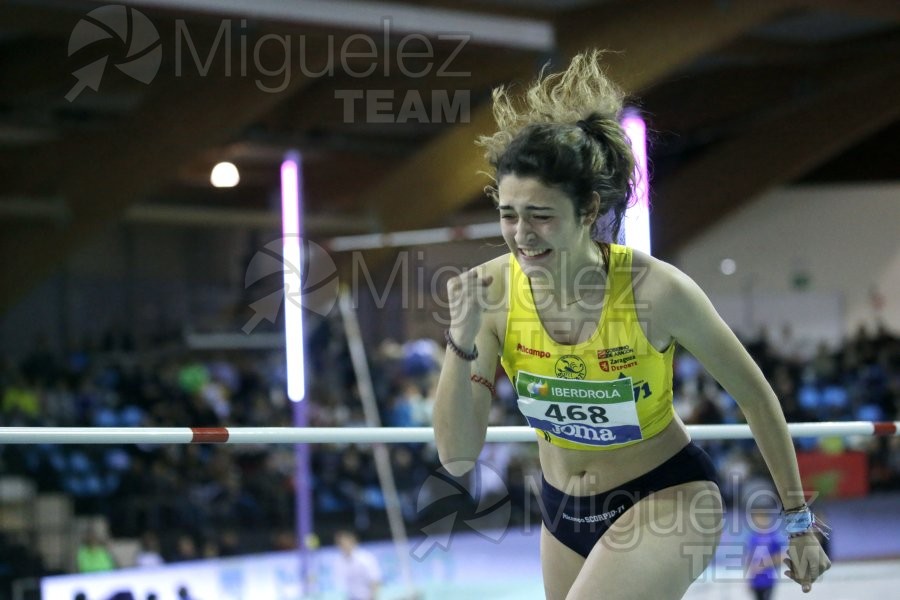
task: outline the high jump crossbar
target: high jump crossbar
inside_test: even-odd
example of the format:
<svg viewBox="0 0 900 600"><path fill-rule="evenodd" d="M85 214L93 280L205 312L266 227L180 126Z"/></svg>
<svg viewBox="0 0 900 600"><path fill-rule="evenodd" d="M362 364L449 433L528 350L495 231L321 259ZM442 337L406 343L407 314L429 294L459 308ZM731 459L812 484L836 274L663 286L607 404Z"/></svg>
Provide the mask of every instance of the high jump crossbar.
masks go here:
<svg viewBox="0 0 900 600"><path fill-rule="evenodd" d="M194 443L241 444L425 443L434 441L434 430L429 427L309 427L303 428L281 427L154 427L132 428L102 427L0 427L0 444L190 444ZM882 422L857 421L845 422L792 423L787 426L792 437L867 436L900 436L900 421ZM694 440L749 439L753 437L748 424L729 425L688 425L687 429ZM486 442L534 442L537 438L534 430L527 426L494 426L487 429Z"/></svg>

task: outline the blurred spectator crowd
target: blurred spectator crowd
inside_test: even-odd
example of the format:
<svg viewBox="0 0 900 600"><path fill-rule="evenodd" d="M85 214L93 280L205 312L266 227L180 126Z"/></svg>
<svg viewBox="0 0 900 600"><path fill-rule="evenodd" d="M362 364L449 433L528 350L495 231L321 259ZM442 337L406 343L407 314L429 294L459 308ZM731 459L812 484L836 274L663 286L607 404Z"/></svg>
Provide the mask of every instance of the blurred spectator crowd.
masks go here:
<svg viewBox="0 0 900 600"><path fill-rule="evenodd" d="M290 446L152 445L68 446L37 444L0 446L0 473L28 477L41 493L62 493L70 497L77 515L103 515L111 537L140 540L140 565L295 547L295 452ZM86 348L63 355L38 346L20 363L0 357L0 426L172 427L177 426L292 426L292 408L285 394L283 353L259 350L199 352L171 346L138 352L125 343L111 342L100 348ZM788 341L789 334L774 342L764 332L746 345L780 398L788 421L897 420L900 397L900 339L883 329L871 334L862 329L840 348L820 347L812 351ZM330 541L330 531L351 525L366 539L386 537L385 500L368 445L312 445L311 456L316 534ZM370 367L382 425L393 427L430 426L434 393L444 349L432 339L402 343L388 340L370 351ZM367 425L340 320L323 320L308 339L309 424L317 428ZM687 424L741 423L742 417L735 403L689 354L678 352L675 367L676 411ZM535 444L490 444L482 457L506 483L481 492L511 495L514 522L527 519L537 505L527 500L539 478ZM391 444L389 450L403 515L411 535L424 523L416 503L439 464L432 444ZM900 456L896 438L849 438L835 441L797 440L798 449L851 448L868 453L871 490L900 489ZM726 480L762 478L765 472L752 440L704 442ZM34 551L0 531L0 577L45 572ZM514 389L499 372L491 425L521 425ZM82 556L72 562L72 570L89 568L79 563L109 565L89 550L102 544L94 531L85 531Z"/></svg>

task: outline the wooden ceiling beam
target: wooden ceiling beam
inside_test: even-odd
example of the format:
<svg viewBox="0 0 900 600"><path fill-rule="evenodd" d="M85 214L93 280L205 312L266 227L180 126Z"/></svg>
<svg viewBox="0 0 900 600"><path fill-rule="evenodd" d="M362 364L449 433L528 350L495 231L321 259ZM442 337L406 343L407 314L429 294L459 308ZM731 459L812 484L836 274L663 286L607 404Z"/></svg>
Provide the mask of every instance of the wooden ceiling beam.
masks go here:
<svg viewBox="0 0 900 600"><path fill-rule="evenodd" d="M689 0L675 3L668 0L645 0L595 8L571 14L558 21L557 36L561 52L566 57L591 46L613 50L608 56L608 74L629 92L643 91L685 64L794 6L794 0L746 1L728 3L724 6L704 0ZM403 163L360 199L360 206L376 207L384 230L414 229L441 222L446 216L480 195L488 179L476 174L486 168L481 151L473 143L477 136L491 131L494 125L490 105L473 106L470 122L458 124L428 144L418 153ZM533 63L523 61L509 66L505 80L512 81L533 77L535 70ZM411 203L410 197L425 198L423 206Z"/></svg>
<svg viewBox="0 0 900 600"><path fill-rule="evenodd" d="M829 10L846 13L850 15L900 22L900 5L894 0L805 0L805 5L811 9L822 10Z"/></svg>
<svg viewBox="0 0 900 600"><path fill-rule="evenodd" d="M666 0L643 0L635 2L624 2L575 12L559 20L557 24L557 36L562 54L567 57L592 46L611 51L604 57L610 77L629 93L641 92L699 57L736 39L757 26L771 20L796 7L801 0L738 0L726 3L710 2L706 0L685 0L677 2Z"/></svg>
<svg viewBox="0 0 900 600"><path fill-rule="evenodd" d="M786 48L781 61L774 65L764 61L753 64L742 64L704 71L667 81L648 92L643 99L653 127L663 135L671 133L690 136L729 133L736 128L742 127L759 112L759 107L789 104L799 97L837 84L873 58L882 55L900 55L900 29L890 35L880 35L847 43L817 46L813 49L795 48L798 59L792 61ZM697 106L702 106L704 110L692 110Z"/></svg>
<svg viewBox="0 0 900 600"><path fill-rule="evenodd" d="M838 77L831 87L821 93L773 110L769 118L758 121L738 137L710 147L699 157L668 177L655 190L654 208L651 212L654 252L668 258L699 232L765 191L796 179L868 136L900 118L900 64L892 56L881 54L860 63L852 77Z"/></svg>
<svg viewBox="0 0 900 600"><path fill-rule="evenodd" d="M113 131L89 138L67 139L56 148L62 164L60 172L47 172L42 175L57 181L59 193L65 200L72 219L64 225L41 229L23 228L11 231L0 240L0 252L4 258L0 274L0 310L9 307L87 240L122 217L128 207L170 181L188 161L208 147L223 142L308 83L299 68L289 73L290 84L280 93L261 92L254 77L225 77L220 73L174 77L173 73L162 73L148 88L148 96L141 107Z"/></svg>
<svg viewBox="0 0 900 600"><path fill-rule="evenodd" d="M784 100L786 94L790 94L798 79L797 69L762 66L739 66L667 81L649 91L642 99L642 108L647 116L651 129L661 136L674 135L681 137L705 133L710 128L719 129L728 124L754 113L761 107ZM701 106L702 111L690 108Z"/></svg>

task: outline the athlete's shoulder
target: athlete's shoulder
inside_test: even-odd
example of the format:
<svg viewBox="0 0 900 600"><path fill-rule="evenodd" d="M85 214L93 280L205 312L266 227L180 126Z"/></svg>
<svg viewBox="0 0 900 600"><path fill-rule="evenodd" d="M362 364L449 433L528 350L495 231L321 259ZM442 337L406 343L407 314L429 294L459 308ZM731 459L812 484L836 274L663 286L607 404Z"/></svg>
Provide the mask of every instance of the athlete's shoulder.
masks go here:
<svg viewBox="0 0 900 600"><path fill-rule="evenodd" d="M655 314L659 315L665 307L672 303L674 297L679 295L684 286L691 282L690 278L674 265L636 249L632 249L632 260L631 267L632 285L636 306L649 308Z"/></svg>
<svg viewBox="0 0 900 600"><path fill-rule="evenodd" d="M636 267L654 267L659 268L671 265L641 250L634 248L629 248L632 255L632 264Z"/></svg>
<svg viewBox="0 0 900 600"><path fill-rule="evenodd" d="M684 322L688 314L693 314L696 307L706 305L709 301L700 287L690 276L674 265L638 251L634 251L634 287L636 304L650 307L655 316L656 325L666 328L669 322Z"/></svg>
<svg viewBox="0 0 900 600"><path fill-rule="evenodd" d="M508 269L511 253L506 252L481 264L479 267L485 269L485 274L497 274Z"/></svg>
<svg viewBox="0 0 900 600"><path fill-rule="evenodd" d="M649 284L656 284L664 288L676 284L685 279L689 279L688 276L675 266L637 249L631 249L632 255L632 269L635 279L635 285L638 285L637 280L638 279Z"/></svg>

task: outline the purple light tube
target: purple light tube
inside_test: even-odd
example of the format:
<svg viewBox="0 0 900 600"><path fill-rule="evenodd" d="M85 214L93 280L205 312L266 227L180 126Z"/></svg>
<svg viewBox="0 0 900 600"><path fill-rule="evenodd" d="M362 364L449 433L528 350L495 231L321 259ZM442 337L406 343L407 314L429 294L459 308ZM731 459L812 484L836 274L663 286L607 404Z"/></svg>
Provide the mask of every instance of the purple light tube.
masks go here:
<svg viewBox="0 0 900 600"><path fill-rule="evenodd" d="M621 124L630 141L635 159L635 183L633 191L635 201L633 205L627 209L624 220L625 243L629 246L650 254L651 248L649 212L649 183L647 169L646 127L644 120L636 110L630 109L625 111Z"/></svg>
<svg viewBox="0 0 900 600"><path fill-rule="evenodd" d="M302 250L301 246L302 220L302 170L300 156L293 152L286 155L281 167L282 236L284 269L285 344L287 375L287 392L290 400L296 402L302 401L305 396L304 343L301 299L302 295Z"/></svg>

